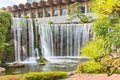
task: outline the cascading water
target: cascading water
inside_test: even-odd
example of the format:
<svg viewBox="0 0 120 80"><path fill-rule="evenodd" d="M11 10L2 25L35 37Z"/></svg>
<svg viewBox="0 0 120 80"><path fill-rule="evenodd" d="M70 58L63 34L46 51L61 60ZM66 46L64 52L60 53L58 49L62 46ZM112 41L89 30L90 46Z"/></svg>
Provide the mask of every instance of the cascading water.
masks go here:
<svg viewBox="0 0 120 80"><path fill-rule="evenodd" d="M80 55L80 48L85 45L88 40L89 40L91 28L92 25L90 24L56 24L52 25L46 24L40 24L40 22L32 19L16 18L13 19L13 24L12 29L14 32L14 36L15 54L15 61L20 62L32 63L36 62L37 59L42 56L43 57L47 58L45 59L56 58L70 58L79 57Z"/></svg>
<svg viewBox="0 0 120 80"><path fill-rule="evenodd" d="M36 58L37 59L39 55L38 54L37 47L35 51L34 44L34 33L33 24L33 20L31 19L18 18L14 18L13 21L12 29L14 32L14 39L15 53L15 62L25 62L29 63L28 62L32 63L36 62Z"/></svg>
<svg viewBox="0 0 120 80"><path fill-rule="evenodd" d="M39 32L41 40L41 46L42 52L46 58L70 58L79 57L80 53L80 48L85 45L85 44L89 39L90 34L89 33L91 30L91 24L80 24L82 25L78 24L57 24L53 25L45 24L41 24L43 25L39 25Z"/></svg>

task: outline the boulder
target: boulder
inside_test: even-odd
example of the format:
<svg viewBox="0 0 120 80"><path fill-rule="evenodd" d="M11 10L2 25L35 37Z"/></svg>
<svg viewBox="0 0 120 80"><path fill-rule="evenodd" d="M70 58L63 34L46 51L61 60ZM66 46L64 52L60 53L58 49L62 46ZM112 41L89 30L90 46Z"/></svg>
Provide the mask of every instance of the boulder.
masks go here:
<svg viewBox="0 0 120 80"><path fill-rule="evenodd" d="M118 48L117 51L117 53L120 53L120 48Z"/></svg>
<svg viewBox="0 0 120 80"><path fill-rule="evenodd" d="M113 51L117 51L117 49L113 44L111 47L112 52Z"/></svg>
<svg viewBox="0 0 120 80"><path fill-rule="evenodd" d="M24 67L25 65L21 63L14 63L7 66L11 67Z"/></svg>
<svg viewBox="0 0 120 80"><path fill-rule="evenodd" d="M68 72L68 76L71 76L77 73L76 71L70 71L72 72Z"/></svg>
<svg viewBox="0 0 120 80"><path fill-rule="evenodd" d="M4 68L0 67L0 73L5 72L7 70Z"/></svg>

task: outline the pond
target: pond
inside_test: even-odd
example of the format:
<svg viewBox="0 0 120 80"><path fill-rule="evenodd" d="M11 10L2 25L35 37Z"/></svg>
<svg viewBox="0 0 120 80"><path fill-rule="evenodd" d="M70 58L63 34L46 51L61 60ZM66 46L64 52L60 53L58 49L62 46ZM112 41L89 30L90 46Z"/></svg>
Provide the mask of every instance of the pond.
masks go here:
<svg viewBox="0 0 120 80"><path fill-rule="evenodd" d="M67 71L67 72L76 70L76 69L78 65L79 64L88 60L87 58L81 58L79 59L61 59L57 60L59 59L54 59L55 62L50 63L49 61L47 64L43 65L35 63L29 64L25 64L25 67L19 68L12 68L5 66L4 67L6 68L6 72L1 75L8 75L17 74L21 74L29 72L40 72L55 71Z"/></svg>

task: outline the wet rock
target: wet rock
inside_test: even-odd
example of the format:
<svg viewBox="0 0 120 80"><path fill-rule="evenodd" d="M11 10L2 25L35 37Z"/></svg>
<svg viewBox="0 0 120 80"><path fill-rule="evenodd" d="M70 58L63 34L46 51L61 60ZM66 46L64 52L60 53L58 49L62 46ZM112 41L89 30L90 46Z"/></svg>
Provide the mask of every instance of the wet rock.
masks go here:
<svg viewBox="0 0 120 80"><path fill-rule="evenodd" d="M12 63L14 64L10 64L7 66L12 67L24 67L25 65L21 63Z"/></svg>
<svg viewBox="0 0 120 80"><path fill-rule="evenodd" d="M7 70L4 68L0 67L0 73L5 72Z"/></svg>
<svg viewBox="0 0 120 80"><path fill-rule="evenodd" d="M46 65L48 63L44 62L46 63L37 63L41 65Z"/></svg>

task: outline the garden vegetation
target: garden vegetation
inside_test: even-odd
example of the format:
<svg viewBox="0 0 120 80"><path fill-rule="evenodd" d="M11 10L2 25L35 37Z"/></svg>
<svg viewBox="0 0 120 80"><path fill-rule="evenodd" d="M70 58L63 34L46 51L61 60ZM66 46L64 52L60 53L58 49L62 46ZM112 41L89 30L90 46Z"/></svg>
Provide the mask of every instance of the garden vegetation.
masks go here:
<svg viewBox="0 0 120 80"><path fill-rule="evenodd" d="M80 8L80 3L79 2L75 2L75 3L70 5L69 8L68 14L69 18L66 20L71 21L74 19L78 19L80 21L77 23L89 23L93 22L94 18L93 20L92 17L84 14L82 10Z"/></svg>
<svg viewBox="0 0 120 80"><path fill-rule="evenodd" d="M6 11L0 10L0 61L3 62L4 60L4 54L6 50L6 52L9 51L10 52L12 47L10 48L6 48L9 46L10 47L8 43L7 44L8 40L7 42L8 36L7 38L9 31L9 30L11 23L11 14L10 13ZM12 50L13 50L13 49L12 48Z"/></svg>
<svg viewBox="0 0 120 80"><path fill-rule="evenodd" d="M68 76L67 72L53 71L55 72L30 72L25 74L17 75L10 75L2 76L1 75L0 80L55 80L67 78Z"/></svg>
<svg viewBox="0 0 120 80"><path fill-rule="evenodd" d="M91 4L90 4L92 8L92 11L97 14L98 17L96 19L93 24L93 30L95 33L95 37L94 39L89 41L85 47L83 47L81 51L83 56L89 56L93 58L89 61L79 65L77 69L77 72L80 73L84 72L85 73L108 73L106 74L111 75L116 72L119 72L120 66L120 34L120 0L91 0Z"/></svg>

